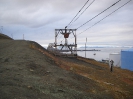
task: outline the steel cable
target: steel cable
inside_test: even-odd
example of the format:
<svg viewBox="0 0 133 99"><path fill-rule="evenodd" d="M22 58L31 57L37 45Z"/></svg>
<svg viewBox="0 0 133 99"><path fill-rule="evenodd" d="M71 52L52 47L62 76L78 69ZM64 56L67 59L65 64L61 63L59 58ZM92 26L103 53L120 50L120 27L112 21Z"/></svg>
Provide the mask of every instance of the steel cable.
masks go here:
<svg viewBox="0 0 133 99"><path fill-rule="evenodd" d="M81 11L88 2L90 0L87 0L87 1L83 6L74 17L66 27L67 28L73 21Z"/></svg>
<svg viewBox="0 0 133 99"><path fill-rule="evenodd" d="M122 0L119 0L113 4L98 14L83 24L76 29L79 29L80 28L92 20L97 17L101 14L103 13L112 7L116 4Z"/></svg>
<svg viewBox="0 0 133 99"><path fill-rule="evenodd" d="M94 24L88 28L86 29L82 32L78 34L78 35L86 31L99 23L103 20L108 17L121 8L133 0L130 0L124 4L109 14Z"/></svg>

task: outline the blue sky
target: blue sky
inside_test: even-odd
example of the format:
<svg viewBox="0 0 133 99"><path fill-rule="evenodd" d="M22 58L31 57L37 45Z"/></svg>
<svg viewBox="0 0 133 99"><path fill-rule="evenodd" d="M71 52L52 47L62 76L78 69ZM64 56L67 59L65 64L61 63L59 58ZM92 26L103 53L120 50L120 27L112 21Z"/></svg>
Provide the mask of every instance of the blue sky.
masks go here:
<svg viewBox="0 0 133 99"><path fill-rule="evenodd" d="M47 45L50 43L54 43L55 29L64 29L81 8L85 3L88 0L0 0L0 28L1 26L0 32L14 38L15 39L23 39L23 33L26 40L32 40L37 42L41 44L42 45ZM87 44L94 45L120 45L133 46L133 1L130 2L126 5L96 25L90 29L82 33L81 32L88 28L116 9L128 1L129 0L121 0L119 3L114 6L85 25L77 30L77 41L78 45L81 45L85 43L86 38L87 36ZM110 6L118 0L95 0L93 4L86 10L80 18L69 27L74 29L78 27L105 9ZM89 0L89 1L85 7L86 7L94 0ZM73 39L70 38L69 43L73 43ZM62 39L63 38L59 38L59 44ZM80 35L78 34L81 33Z"/></svg>

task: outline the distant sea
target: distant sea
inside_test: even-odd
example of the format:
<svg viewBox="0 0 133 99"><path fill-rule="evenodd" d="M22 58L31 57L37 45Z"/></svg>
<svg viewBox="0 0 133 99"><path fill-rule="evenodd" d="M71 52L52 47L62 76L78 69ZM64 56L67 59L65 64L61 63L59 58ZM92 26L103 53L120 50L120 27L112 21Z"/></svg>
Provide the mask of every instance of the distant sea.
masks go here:
<svg viewBox="0 0 133 99"><path fill-rule="evenodd" d="M109 59L109 54L114 53L120 53L121 51L122 50L129 49L133 47L133 46L105 46L107 45L98 46L100 45L96 46L90 45L92 46L87 46L86 50L95 50L93 49L97 50L101 50L99 51L86 51L86 58L89 58L94 59L98 61L107 60ZM85 51L77 51L77 54L80 56L85 57ZM85 50L85 47L83 46L81 46L76 49L80 50ZM43 46L43 47L47 49L47 46Z"/></svg>
<svg viewBox="0 0 133 99"><path fill-rule="evenodd" d="M91 50L95 49L96 50L101 50L99 51L86 51L86 58L89 58L94 59L98 61L107 60L109 59L109 54L114 53L119 53L122 51L120 50L128 49L131 47L89 47L88 49L87 47L86 50ZM85 51L79 51L76 53L80 56L85 57ZM81 50L83 50L86 48L83 47L77 49Z"/></svg>

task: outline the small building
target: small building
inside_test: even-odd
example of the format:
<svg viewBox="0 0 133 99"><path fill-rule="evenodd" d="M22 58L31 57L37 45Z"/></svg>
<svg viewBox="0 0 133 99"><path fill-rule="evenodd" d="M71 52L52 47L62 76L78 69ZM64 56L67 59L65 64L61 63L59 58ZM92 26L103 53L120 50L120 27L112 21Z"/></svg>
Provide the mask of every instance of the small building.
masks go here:
<svg viewBox="0 0 133 99"><path fill-rule="evenodd" d="M122 50L121 53L121 68L123 69L127 69L133 71L133 47L132 49Z"/></svg>
<svg viewBox="0 0 133 99"><path fill-rule="evenodd" d="M110 61L113 60L114 64L113 62L113 66L118 67L120 67L121 63L120 65L121 61L120 63L121 60L120 59L121 56L120 53L113 53L109 54L109 67L110 65L111 67L111 62Z"/></svg>

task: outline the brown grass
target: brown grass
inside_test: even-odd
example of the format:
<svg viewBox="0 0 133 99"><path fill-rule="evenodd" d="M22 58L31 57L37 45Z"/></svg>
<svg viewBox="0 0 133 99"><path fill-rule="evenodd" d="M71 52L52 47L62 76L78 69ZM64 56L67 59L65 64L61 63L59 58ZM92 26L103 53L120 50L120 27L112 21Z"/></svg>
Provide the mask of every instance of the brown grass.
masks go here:
<svg viewBox="0 0 133 99"><path fill-rule="evenodd" d="M123 70L119 68L114 68L114 72L112 73L111 73L108 65L103 63L101 63L91 59L87 59L82 57L77 57L77 61L80 60L78 61L83 61L87 63L95 66L98 66L105 69L101 70L103 69L99 70L98 69L87 66L73 62L67 61L67 57L66 59L62 59L61 57L55 56L47 51L45 51L42 49L36 48L36 47L32 45L32 46L29 47L37 50L38 50L49 57L60 67L66 70L71 71L75 73L90 79L96 82L98 82L96 83L107 90L105 91L111 91L109 92L113 93L116 98L117 99L121 98L120 97L120 95L122 99L124 99L124 97L128 96L129 94L130 96L133 91L133 90L131 91L127 89L129 87L125 88L125 84L127 84L133 87L133 72L130 72L126 70ZM93 93L96 93L95 90L92 90Z"/></svg>

